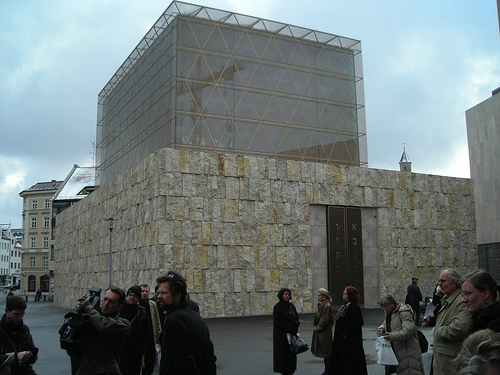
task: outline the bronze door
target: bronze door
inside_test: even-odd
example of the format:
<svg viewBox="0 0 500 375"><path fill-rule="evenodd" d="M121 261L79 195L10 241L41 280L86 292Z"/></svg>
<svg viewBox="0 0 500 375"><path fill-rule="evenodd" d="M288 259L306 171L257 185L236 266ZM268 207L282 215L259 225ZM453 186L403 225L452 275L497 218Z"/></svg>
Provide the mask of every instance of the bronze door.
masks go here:
<svg viewBox="0 0 500 375"><path fill-rule="evenodd" d="M329 290L332 296L334 306L338 306L342 304L342 293L347 285L355 286L361 295L363 295L363 267L362 244L361 217L361 209L352 207L330 206L328 209L328 260L329 282Z"/></svg>

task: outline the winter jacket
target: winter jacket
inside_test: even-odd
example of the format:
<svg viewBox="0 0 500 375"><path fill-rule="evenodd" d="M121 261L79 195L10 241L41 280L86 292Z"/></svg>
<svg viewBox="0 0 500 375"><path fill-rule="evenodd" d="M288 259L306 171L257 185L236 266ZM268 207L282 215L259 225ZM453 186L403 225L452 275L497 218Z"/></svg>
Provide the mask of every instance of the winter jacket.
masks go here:
<svg viewBox="0 0 500 375"><path fill-rule="evenodd" d="M411 306L404 304L397 304L395 308L391 313L391 327L389 333L389 339L399 363L396 370L397 375L424 375L424 369L417 331L413 318L413 312ZM387 332L387 314L386 318L380 327Z"/></svg>
<svg viewBox="0 0 500 375"><path fill-rule="evenodd" d="M493 330L495 332L500 333L500 305L497 301L491 305L477 312L472 315L472 326L469 334L473 333L480 330L487 329Z"/></svg>
<svg viewBox="0 0 500 375"><path fill-rule="evenodd" d="M30 374L30 370L31 364L35 363L37 359L38 348L34 344L33 340L28 327L21 321L19 325L14 325L13 322L4 315L0 322L0 375L26 375ZM20 363L16 357L17 353L22 351L29 351L33 353L33 356L28 363Z"/></svg>
<svg viewBox="0 0 500 375"><path fill-rule="evenodd" d="M325 300L318 304L318 307L314 323L314 329L312 339L311 351L314 356L321 358L330 358L331 353L333 320L331 306L329 300Z"/></svg>
<svg viewBox="0 0 500 375"><path fill-rule="evenodd" d="M130 332L130 322L127 320L117 315L113 317L104 316L90 306L85 306L82 311L90 316L91 334L90 338L84 340L83 355L81 363L77 371L77 375L93 375L101 373L114 374L120 374L118 362L123 345Z"/></svg>
<svg viewBox="0 0 500 375"><path fill-rule="evenodd" d="M467 309L467 305L462 302L462 292L461 288L457 288L453 293L442 299L442 304L437 314L436 323L434 330L433 347L434 356L433 365L433 375L454 375L455 371L453 365L453 361L460 351L462 344L468 333L471 326L471 316Z"/></svg>

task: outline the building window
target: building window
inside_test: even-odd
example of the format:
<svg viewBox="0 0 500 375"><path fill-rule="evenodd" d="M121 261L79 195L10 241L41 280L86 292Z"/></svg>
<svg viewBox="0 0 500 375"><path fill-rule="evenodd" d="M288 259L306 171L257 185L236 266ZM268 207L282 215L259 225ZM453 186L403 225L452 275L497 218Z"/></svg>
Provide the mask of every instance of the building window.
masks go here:
<svg viewBox="0 0 500 375"><path fill-rule="evenodd" d="M31 237L30 240L30 247L32 248L36 248L36 237Z"/></svg>
<svg viewBox="0 0 500 375"><path fill-rule="evenodd" d="M51 200L49 199L45 199L45 208L50 208L50 204Z"/></svg>
<svg viewBox="0 0 500 375"><path fill-rule="evenodd" d="M46 216L44 218L44 228L48 228L50 225L50 217Z"/></svg>
<svg viewBox="0 0 500 375"><path fill-rule="evenodd" d="M48 258L49 257L45 256L43 258L43 267L48 267Z"/></svg>
<svg viewBox="0 0 500 375"><path fill-rule="evenodd" d="M33 201L32 199L32 209L37 209L38 207L38 202L35 198Z"/></svg>
<svg viewBox="0 0 500 375"><path fill-rule="evenodd" d="M51 260L55 260L55 250L54 245L51 245Z"/></svg>
<svg viewBox="0 0 500 375"><path fill-rule="evenodd" d="M49 292L49 286L50 282L49 280L49 276L45 275L40 277L40 288L41 292Z"/></svg>
<svg viewBox="0 0 500 375"><path fill-rule="evenodd" d="M31 228L37 228L37 217L33 216L32 218L31 216Z"/></svg>
<svg viewBox="0 0 500 375"><path fill-rule="evenodd" d="M44 236L43 239L43 246L44 248L48 248L49 246L49 238L48 236Z"/></svg>
<svg viewBox="0 0 500 375"><path fill-rule="evenodd" d="M30 275L28 278L28 291L30 292L34 292L36 289L36 277L34 275Z"/></svg>
<svg viewBox="0 0 500 375"><path fill-rule="evenodd" d="M30 257L30 267L35 267L35 257Z"/></svg>

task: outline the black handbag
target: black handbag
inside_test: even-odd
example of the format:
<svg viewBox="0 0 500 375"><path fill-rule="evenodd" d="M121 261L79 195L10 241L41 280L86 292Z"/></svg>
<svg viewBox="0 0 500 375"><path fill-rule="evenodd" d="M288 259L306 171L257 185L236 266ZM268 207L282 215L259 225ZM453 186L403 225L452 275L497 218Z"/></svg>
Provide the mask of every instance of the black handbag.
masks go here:
<svg viewBox="0 0 500 375"><path fill-rule="evenodd" d="M299 334L293 334L287 333L287 338L289 343L290 349L291 352L295 354L300 354L308 350L309 350L308 344L303 340L302 339Z"/></svg>

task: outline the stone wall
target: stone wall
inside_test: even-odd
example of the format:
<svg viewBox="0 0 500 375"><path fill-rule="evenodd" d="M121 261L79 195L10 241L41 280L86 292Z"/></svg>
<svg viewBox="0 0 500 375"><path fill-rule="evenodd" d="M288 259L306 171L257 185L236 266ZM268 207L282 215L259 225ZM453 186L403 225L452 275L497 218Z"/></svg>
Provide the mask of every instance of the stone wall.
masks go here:
<svg viewBox="0 0 500 375"><path fill-rule="evenodd" d="M327 285L327 258L326 211L327 205L362 206L365 286L364 305L373 308L381 294L392 293L402 299L412 276L419 276L424 294L429 295L443 267L454 267L465 273L477 266L474 205L471 180L400 172L243 156L213 154L161 149L57 216L56 237L55 304L69 308L92 286L106 287L108 283L108 261L110 242L107 217L116 218L112 239L113 284L123 287L144 283L154 284L156 277L170 269L176 269L186 276L191 297L199 302L203 317L241 316L271 314L278 290L285 285L292 289L294 302L300 312L314 312L316 289Z"/></svg>

